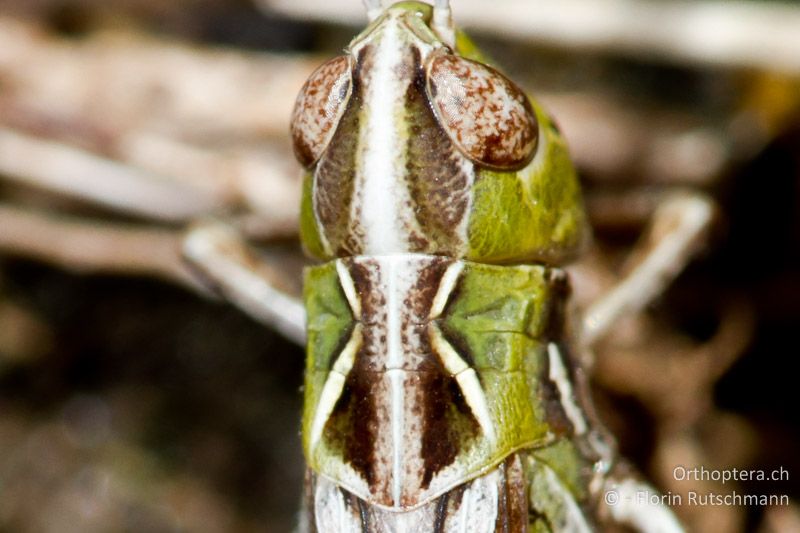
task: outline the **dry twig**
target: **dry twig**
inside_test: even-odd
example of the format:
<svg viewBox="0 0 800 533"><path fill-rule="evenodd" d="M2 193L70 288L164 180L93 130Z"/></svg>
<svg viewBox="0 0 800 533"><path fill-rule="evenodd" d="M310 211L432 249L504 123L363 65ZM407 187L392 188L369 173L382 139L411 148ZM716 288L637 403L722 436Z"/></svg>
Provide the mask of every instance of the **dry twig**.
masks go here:
<svg viewBox="0 0 800 533"><path fill-rule="evenodd" d="M128 227L92 221L80 221L44 214L6 205L0 205L0 250L7 254L35 259L73 270L87 272L155 276L171 280L201 291L201 287L182 263L180 250L183 233L175 230Z"/></svg>
<svg viewBox="0 0 800 533"><path fill-rule="evenodd" d="M53 192L107 206L124 213L134 214L158 220L179 221L218 209L222 202L205 194L200 190L182 184L174 180L161 179L150 174L63 144L29 137L5 128L0 128L0 171L6 178Z"/></svg>
<svg viewBox="0 0 800 533"><path fill-rule="evenodd" d="M673 61L742 68L756 68L800 74L800 31L800 9L790 4L719 0L650 2L635 0L573 0L543 1L533 4L528 0L503 0L488 7L484 0L460 0L455 11L458 23L479 31L581 51L594 50L649 58L663 57ZM259 0L264 8L307 19L319 19L350 23L360 23L366 18L359 2L332 3L326 0Z"/></svg>

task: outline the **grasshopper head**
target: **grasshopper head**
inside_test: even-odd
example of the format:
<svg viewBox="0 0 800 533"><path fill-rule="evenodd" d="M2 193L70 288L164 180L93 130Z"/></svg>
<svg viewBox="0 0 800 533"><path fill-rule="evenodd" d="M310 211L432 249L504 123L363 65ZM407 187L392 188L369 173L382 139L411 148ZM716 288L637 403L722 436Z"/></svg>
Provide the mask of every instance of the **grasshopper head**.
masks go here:
<svg viewBox="0 0 800 533"><path fill-rule="evenodd" d="M367 2L371 23L350 44L344 54L325 63L312 74L297 97L291 128L295 154L308 173L303 212L303 238L310 253L323 258L364 254L431 253L488 262L531 260L559 262L577 248L583 218L576 180L563 142L547 116L514 83L486 62L468 38L453 28L447 3L437 0L435 7L421 2L400 2L383 9L377 0Z"/></svg>
<svg viewBox="0 0 800 533"><path fill-rule="evenodd" d="M382 156L391 157L398 165L406 162L410 135L427 132L413 126L419 119L421 101L435 114L429 128L442 128L452 144L467 158L479 165L501 169L518 169L534 156L538 131L536 116L527 97L514 83L492 68L461 56L455 48L454 33L449 25L437 24L433 6L419 2L406 1L397 3L376 15L371 24L351 42L347 53L326 63L312 75L298 99L292 125L295 150L301 163L310 167L325 153L350 102L358 101L361 113L395 115L374 124L362 120L357 127L378 130L369 133L385 136L394 146L380 146Z"/></svg>

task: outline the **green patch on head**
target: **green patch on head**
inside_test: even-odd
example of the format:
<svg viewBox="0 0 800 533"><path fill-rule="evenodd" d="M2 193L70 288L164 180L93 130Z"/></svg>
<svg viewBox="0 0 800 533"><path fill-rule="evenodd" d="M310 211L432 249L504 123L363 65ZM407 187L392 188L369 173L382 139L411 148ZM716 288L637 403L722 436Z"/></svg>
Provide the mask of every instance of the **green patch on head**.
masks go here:
<svg viewBox="0 0 800 533"><path fill-rule="evenodd" d="M492 66L495 63L482 51L478 47L475 43L464 31L457 29L456 32L456 53L463 57L483 64Z"/></svg>
<svg viewBox="0 0 800 533"><path fill-rule="evenodd" d="M539 151L528 166L518 172L506 172L480 169L474 188L474 197L468 232L469 248L466 257L471 260L498 263L531 260L554 265L562 264L572 258L579 250L584 240L586 225L579 183L565 144L545 113L534 103L540 125Z"/></svg>
<svg viewBox="0 0 800 533"><path fill-rule="evenodd" d="M322 240L317 222L313 204L313 177L312 173L304 173L301 202L300 223L300 235L302 244L306 254L312 257L321 258L327 256Z"/></svg>
<svg viewBox="0 0 800 533"><path fill-rule="evenodd" d="M430 23L432 19L433 9L431 5L423 2L413 1L401 1L393 4L390 8L392 10L405 10L420 16L425 23Z"/></svg>

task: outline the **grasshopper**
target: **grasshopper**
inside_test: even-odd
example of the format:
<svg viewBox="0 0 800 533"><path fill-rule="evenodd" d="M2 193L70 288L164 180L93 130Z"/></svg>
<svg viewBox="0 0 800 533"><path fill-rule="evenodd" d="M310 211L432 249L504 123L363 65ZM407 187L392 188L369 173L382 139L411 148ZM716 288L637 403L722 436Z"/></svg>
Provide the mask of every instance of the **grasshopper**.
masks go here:
<svg viewBox="0 0 800 533"><path fill-rule="evenodd" d="M639 493L653 490L626 474L611 442L592 415L582 372L571 354L564 312L570 285L562 267L580 251L587 233L579 184L564 141L550 115L500 72L453 23L448 2L400 2L384 8L378 0L365 1L370 24L341 55L318 68L302 88L292 116L291 130L295 154L305 169L300 231L306 251L324 263L306 270L304 295L308 336L302 440L308 466L301 532L589 532L626 524L645 531L682 531L669 509L635 502Z"/></svg>
<svg viewBox="0 0 800 533"><path fill-rule="evenodd" d="M595 531L627 526L643 531L681 531L681 527L668 508L650 503L654 491L630 473L592 413L583 371L575 356L565 312L570 285L564 267L583 247L586 225L577 178L561 135L549 115L507 78L453 25L448 2L402 2L386 8L376 0L366 2L370 24L342 55L319 68L300 92L292 121L295 152L306 169L301 232L307 252L324 262L306 271L305 309L258 274L264 267L240 252L238 240L212 226L192 228L184 246L187 258L238 305L296 341L309 340L302 439L308 466L301 530L305 532L504 531ZM586 314L583 341L601 334L625 307L642 306L683 262L693 236L708 220L708 204L687 199L673 204L681 224L666 224L669 235L618 288Z"/></svg>
<svg viewBox="0 0 800 533"><path fill-rule="evenodd" d="M658 209L641 261L616 287L588 309L580 323L567 319L569 281L564 266L581 251L588 235L579 184L562 135L547 112L492 65L467 36L453 25L448 2L402 2L386 7L372 0L365 2L370 23L340 56L318 67L299 92L290 128L297 160L305 167L300 227L305 250L322 263L305 271L304 305L281 291L236 233L216 224L200 224L189 232L183 249L186 259L234 304L307 348L302 436L307 472L299 529L300 533L469 532L575 532L632 530L670 533L684 530L654 489L633 474L594 415L581 362L592 361L584 352L626 312L643 308L683 266L711 217L711 202L697 195L675 197Z"/></svg>

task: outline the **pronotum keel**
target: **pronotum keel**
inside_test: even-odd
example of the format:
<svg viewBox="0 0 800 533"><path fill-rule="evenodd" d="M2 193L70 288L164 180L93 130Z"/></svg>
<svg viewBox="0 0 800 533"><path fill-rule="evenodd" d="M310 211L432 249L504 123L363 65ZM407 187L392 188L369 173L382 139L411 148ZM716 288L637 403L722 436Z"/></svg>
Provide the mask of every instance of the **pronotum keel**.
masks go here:
<svg viewBox="0 0 800 533"><path fill-rule="evenodd" d="M302 235L308 252L325 262L306 271L305 299L308 313L308 342L303 438L308 467L303 529L322 532L452 532L592 531L597 523L597 497L612 466L610 454L584 414L575 368L564 351L562 309L569 289L559 266L575 254L584 238L584 218L578 183L564 144L551 119L512 82L490 66L465 36L448 27L449 14L418 2L402 2L382 11L372 2L370 26L350 44L345 54L324 64L311 77L299 95L291 126L296 154L307 169L302 209Z"/></svg>

